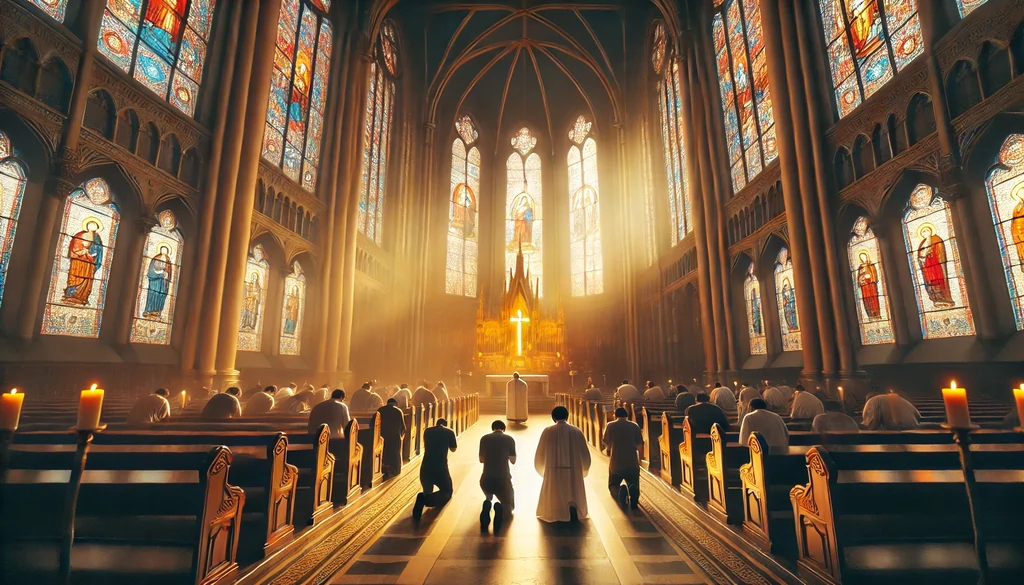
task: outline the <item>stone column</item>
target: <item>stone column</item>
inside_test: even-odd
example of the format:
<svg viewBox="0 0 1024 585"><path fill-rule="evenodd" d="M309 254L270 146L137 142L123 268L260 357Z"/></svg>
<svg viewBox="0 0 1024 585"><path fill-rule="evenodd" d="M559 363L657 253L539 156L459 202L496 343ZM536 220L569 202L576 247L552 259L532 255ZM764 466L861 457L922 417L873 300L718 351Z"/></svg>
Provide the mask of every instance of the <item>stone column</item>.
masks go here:
<svg viewBox="0 0 1024 585"><path fill-rule="evenodd" d="M636 271L633 239L624 236L622 240L624 248L622 258L622 285L624 316L624 325L628 370L634 379L639 379L641 371L641 364L639 348L639 329L637 315L636 292ZM617 120L614 124L616 131L616 154L619 171L617 175L619 190L619 213L626 220L622 223L628 225L628 219L631 215L629 203L630 199L630 188L628 179L627 136L624 124Z"/></svg>
<svg viewBox="0 0 1024 585"><path fill-rule="evenodd" d="M119 329L116 342L123 344L129 344L131 329L137 303L139 278L139 270L143 262L145 243L152 228L158 225L155 217L148 209L142 209L139 216L134 223L134 232L127 248L128 260L127 265L127 273L123 279L122 288L118 306L118 319Z"/></svg>
<svg viewBox="0 0 1024 585"><path fill-rule="evenodd" d="M234 205L230 226L230 240L223 289L223 301L220 319L220 333L217 344L216 361L217 378L224 383L233 383L238 380L235 365L243 292L242 288L249 248L254 199L262 148L276 39L278 29L281 0L261 0L256 35L256 42L244 124L244 140L241 152ZM272 315L279 315L269 306L264 309Z"/></svg>
<svg viewBox="0 0 1024 585"><path fill-rule="evenodd" d="M910 327L918 324L911 324L906 308L907 304L903 302L905 295L897 267L906 262L906 252L903 241L901 218L895 217L873 223L871 227L879 243L879 253L881 258L885 288L888 299L893 331L896 345L901 348L906 348L911 344Z"/></svg>
<svg viewBox="0 0 1024 585"><path fill-rule="evenodd" d="M46 281L48 267L52 258L51 244L55 222L68 195L77 187L74 183L79 172L79 160L78 147L96 59L98 54L97 43L100 23L105 3L100 0L82 0L80 17L83 33L82 44L83 48L78 65L68 113L52 167L52 175L44 190L46 194L41 203L33 237L32 249L34 253L29 266L17 324L17 334L20 339L30 341L36 333L36 317Z"/></svg>

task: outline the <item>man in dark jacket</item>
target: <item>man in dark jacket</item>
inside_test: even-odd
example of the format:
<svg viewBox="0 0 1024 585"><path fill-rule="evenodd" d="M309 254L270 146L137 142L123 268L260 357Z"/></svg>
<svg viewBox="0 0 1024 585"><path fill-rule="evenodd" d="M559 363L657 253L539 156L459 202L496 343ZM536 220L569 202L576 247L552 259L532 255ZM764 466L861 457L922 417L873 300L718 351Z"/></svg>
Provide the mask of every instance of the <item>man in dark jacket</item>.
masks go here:
<svg viewBox="0 0 1024 585"><path fill-rule="evenodd" d="M384 480L399 475L402 467L402 442L407 430L404 414L397 406L397 401L393 398L389 398L386 404L378 409L380 416L381 436L384 440L383 461L383 468Z"/></svg>
<svg viewBox="0 0 1024 585"><path fill-rule="evenodd" d="M435 426L425 430L422 437L424 454L420 470L420 480L423 491L418 494L413 509L413 520L419 520L425 507L439 507L445 505L450 499L453 493L453 484L448 466L448 453L456 451L457 447L456 434L447 427L447 421L442 418L437 420ZM438 491L433 491L436 486Z"/></svg>
<svg viewBox="0 0 1024 585"><path fill-rule="evenodd" d="M705 434L710 434L711 429L714 424L720 424L724 430L728 431L729 427L727 416L723 410L716 405L709 402L710 398L706 393L698 393L696 399L696 404L687 408L685 414L689 421L691 432L694 435Z"/></svg>

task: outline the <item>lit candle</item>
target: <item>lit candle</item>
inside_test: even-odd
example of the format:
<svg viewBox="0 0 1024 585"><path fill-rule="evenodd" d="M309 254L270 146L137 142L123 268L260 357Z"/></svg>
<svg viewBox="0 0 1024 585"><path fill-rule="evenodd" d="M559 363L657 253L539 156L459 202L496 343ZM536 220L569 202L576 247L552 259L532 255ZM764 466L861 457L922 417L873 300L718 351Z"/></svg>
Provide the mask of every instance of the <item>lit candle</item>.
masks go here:
<svg viewBox="0 0 1024 585"><path fill-rule="evenodd" d="M1013 389L1013 391L1018 417L1018 426L1024 427L1024 383L1018 388Z"/></svg>
<svg viewBox="0 0 1024 585"><path fill-rule="evenodd" d="M845 405L845 397L844 390L842 386L837 387L839 399L842 404Z"/></svg>
<svg viewBox="0 0 1024 585"><path fill-rule="evenodd" d="M181 395L181 407L183 411L186 408L187 400L186 390L182 390Z"/></svg>
<svg viewBox="0 0 1024 585"><path fill-rule="evenodd" d="M947 418L947 424L952 428L958 428L962 429L971 427L971 421L965 388L957 388L955 381L952 381L950 388L944 388L942 392Z"/></svg>
<svg viewBox="0 0 1024 585"><path fill-rule="evenodd" d="M13 431L17 429L23 404L24 397L24 393L18 393L17 389L13 389L8 393L0 395L0 430Z"/></svg>
<svg viewBox="0 0 1024 585"><path fill-rule="evenodd" d="M80 430L94 430L99 427L104 393L104 389L97 389L97 384L93 384L90 389L81 392L78 414L78 419L76 428Z"/></svg>

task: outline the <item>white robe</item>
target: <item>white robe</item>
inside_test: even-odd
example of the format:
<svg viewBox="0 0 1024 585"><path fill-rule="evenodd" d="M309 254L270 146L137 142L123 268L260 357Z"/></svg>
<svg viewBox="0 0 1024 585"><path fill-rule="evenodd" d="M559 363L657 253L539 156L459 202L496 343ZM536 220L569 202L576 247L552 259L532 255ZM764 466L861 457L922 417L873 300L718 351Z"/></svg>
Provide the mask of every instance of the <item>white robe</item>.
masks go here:
<svg viewBox="0 0 1024 585"><path fill-rule="evenodd" d="M560 421L542 431L535 455L535 469L543 478L537 509L537 517L544 522L570 521L569 506L576 506L578 519L588 518L588 512L584 480L591 464L591 455L585 438L580 430L564 421Z"/></svg>
<svg viewBox="0 0 1024 585"><path fill-rule="evenodd" d="M736 398L731 389L723 386L714 389L710 396L710 401L718 406L725 411L731 411L736 410L737 403Z"/></svg>
<svg viewBox="0 0 1024 585"><path fill-rule="evenodd" d="M865 403L862 414L862 426L867 429L904 430L919 428L920 423L920 413L913 404L896 394L891 393L874 396Z"/></svg>
<svg viewBox="0 0 1024 585"><path fill-rule="evenodd" d="M772 386L765 390L762 397L766 402L770 410L777 413L786 411L788 401L784 393L777 387Z"/></svg>
<svg viewBox="0 0 1024 585"><path fill-rule="evenodd" d="M520 378L511 380L506 385L506 419L510 421L522 422L527 420L528 416L528 386L526 382Z"/></svg>
<svg viewBox="0 0 1024 585"><path fill-rule="evenodd" d="M825 412L823 404L818 398L808 392L804 391L795 393L792 405L792 409L790 415L791 419L800 420L813 420L816 416Z"/></svg>
<svg viewBox="0 0 1024 585"><path fill-rule="evenodd" d="M750 401L756 398L761 398L760 392L756 389L750 386L746 386L741 389L739 396L737 411L738 419L741 420L749 411L749 405Z"/></svg>

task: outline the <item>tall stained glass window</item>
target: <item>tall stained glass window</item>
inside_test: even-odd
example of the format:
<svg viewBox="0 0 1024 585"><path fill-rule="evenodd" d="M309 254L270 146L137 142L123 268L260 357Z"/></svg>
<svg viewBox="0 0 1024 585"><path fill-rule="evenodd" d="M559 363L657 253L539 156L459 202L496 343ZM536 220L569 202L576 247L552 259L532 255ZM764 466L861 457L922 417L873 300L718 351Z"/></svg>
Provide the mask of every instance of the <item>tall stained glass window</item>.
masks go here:
<svg viewBox="0 0 1024 585"><path fill-rule="evenodd" d="M800 320L795 291L795 285L792 261L786 248L782 248L778 255L774 273L775 281L777 307L778 311L783 351L797 351L803 349L800 334Z"/></svg>
<svg viewBox="0 0 1024 585"><path fill-rule="evenodd" d="M744 296L747 318L750 355L767 355L766 337L763 314L760 285L755 273L754 264L750 263L744 283Z"/></svg>
<svg viewBox="0 0 1024 585"><path fill-rule="evenodd" d="M279 353L283 355L300 355L306 297L306 279L301 265L295 260L292 265L292 272L285 277L284 299L282 309Z"/></svg>
<svg viewBox="0 0 1024 585"><path fill-rule="evenodd" d="M862 345L870 345L894 342L890 311L878 241L866 218L860 216L854 224L852 236L848 244L849 261L852 275Z"/></svg>
<svg viewBox="0 0 1024 585"><path fill-rule="evenodd" d="M515 270L517 254L521 248L524 258L524 267L528 272L531 279L536 279L538 289L543 295L543 260L542 255L543 227L541 157L534 151L537 141L528 128L523 127L510 139L513 150L506 162L507 180L506 224L506 271Z"/></svg>
<svg viewBox="0 0 1024 585"><path fill-rule="evenodd" d="M989 0L957 0L957 4L960 15L962 19L979 7L987 2Z"/></svg>
<svg viewBox="0 0 1024 585"><path fill-rule="evenodd" d="M333 32L325 14L330 4L325 0L282 0L262 153L263 158L281 167L286 176L299 183L308 191L314 191L317 183L327 92L327 81L330 67Z"/></svg>
<svg viewBox="0 0 1024 585"><path fill-rule="evenodd" d="M657 245L654 201L653 168L650 146L649 132L646 119L640 123L641 145L641 153L643 188L643 203L644 231L646 258L646 265L651 266L657 258Z"/></svg>
<svg viewBox="0 0 1024 585"><path fill-rule="evenodd" d="M115 65L189 116L194 114L209 42L216 0L107 0L98 40L98 50Z"/></svg>
<svg viewBox="0 0 1024 585"><path fill-rule="evenodd" d="M581 296L603 293L603 267L599 205L599 189L597 165L597 144L591 133L592 123L583 116L579 116L568 134L571 144L567 158L569 185L570 280L572 296Z"/></svg>
<svg viewBox="0 0 1024 585"><path fill-rule="evenodd" d="M67 0L31 0L32 3L58 22L64 23L67 5Z"/></svg>
<svg viewBox="0 0 1024 585"><path fill-rule="evenodd" d="M819 0L823 28L826 41L833 85L840 117L846 116L923 52L922 30L917 11L917 0Z"/></svg>
<svg viewBox="0 0 1024 585"><path fill-rule="evenodd" d="M240 351L260 351L262 347L262 337L266 304L266 294L269 277L269 263L262 245L258 244L251 249L246 268L246 276L243 285L243 300L237 348Z"/></svg>
<svg viewBox="0 0 1024 585"><path fill-rule="evenodd" d="M1024 135L1014 133L1005 140L1000 151L998 164L990 173L986 184L989 196L989 201L1000 249L1007 285L1014 310L1016 329L1020 330L1024 329Z"/></svg>
<svg viewBox="0 0 1024 585"><path fill-rule="evenodd" d="M950 206L932 187L922 184L917 186L911 196L903 221L906 248L915 289L923 335L925 339L974 335L975 331L954 230Z"/></svg>
<svg viewBox="0 0 1024 585"><path fill-rule="evenodd" d="M106 291L120 217L108 184L102 179L97 178L87 181L69 195L65 204L41 329L41 334L98 338L106 297Z"/></svg>
<svg viewBox="0 0 1024 585"><path fill-rule="evenodd" d="M0 131L0 302L2 302L11 253L23 199L26 182L26 176L25 171L21 164L15 160L11 143L6 134Z"/></svg>
<svg viewBox="0 0 1024 585"><path fill-rule="evenodd" d="M369 86L366 102L365 125L363 139L363 159L362 186L358 211L358 230L378 244L382 245L382 229L386 190L386 177L392 127L392 118L395 95L395 76L398 72L399 58L396 29L391 21L384 21L375 49L375 59L370 63Z"/></svg>
<svg viewBox="0 0 1024 585"><path fill-rule="evenodd" d="M690 202L687 191L685 156L685 146L683 141L684 113L679 65L667 55L665 24L660 22L655 26L652 61L655 71L660 77L657 86L659 108L664 151L667 187L669 202L672 244L679 243L692 229L690 211Z"/></svg>
<svg viewBox="0 0 1024 585"><path fill-rule="evenodd" d="M447 239L446 278L445 293L472 297L477 296L478 241L480 173L481 155L475 143L479 135L469 116L463 116L456 123L457 136L452 145L452 160L449 205L449 223Z"/></svg>
<svg viewBox="0 0 1024 585"><path fill-rule="evenodd" d="M157 225L150 230L145 243L143 260L139 282L137 299L130 337L131 343L142 343L166 345L170 343L174 312L177 296L177 290L183 241L174 213L165 210L157 216Z"/></svg>

